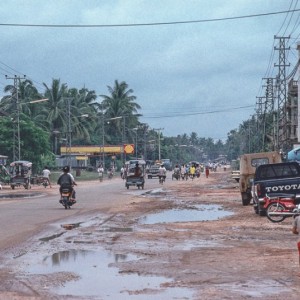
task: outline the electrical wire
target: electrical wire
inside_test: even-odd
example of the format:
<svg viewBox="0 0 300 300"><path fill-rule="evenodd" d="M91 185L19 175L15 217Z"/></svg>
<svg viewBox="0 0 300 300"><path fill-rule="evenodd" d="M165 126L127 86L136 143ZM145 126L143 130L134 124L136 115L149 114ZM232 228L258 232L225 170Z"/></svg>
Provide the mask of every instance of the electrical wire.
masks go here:
<svg viewBox="0 0 300 300"><path fill-rule="evenodd" d="M283 22L281 26L276 35L280 35L279 34L284 25L286 21L292 6L293 0L291 0L290 5L288 11L288 13L287 13Z"/></svg>
<svg viewBox="0 0 300 300"><path fill-rule="evenodd" d="M219 18L205 19L185 21L162 22L144 23L117 24L102 24L86 25L64 24L36 24L14 23L0 23L0 26L13 27L30 27L53 28L94 28L117 27L126 27L149 26L173 25L183 24L202 23L224 21L242 19L269 16L294 12L300 11L300 9L291 10L272 12L257 14L244 15L240 16L229 17Z"/></svg>
<svg viewBox="0 0 300 300"><path fill-rule="evenodd" d="M243 106L231 108L229 108L221 110L215 110L203 112L196 112L190 113L192 112L186 112L174 114L156 115L151 116L143 115L143 118L168 118L182 116L202 115L207 114L211 114L225 112L233 112L233 110L235 110L247 108L253 108L253 105L246 105L248 106Z"/></svg>

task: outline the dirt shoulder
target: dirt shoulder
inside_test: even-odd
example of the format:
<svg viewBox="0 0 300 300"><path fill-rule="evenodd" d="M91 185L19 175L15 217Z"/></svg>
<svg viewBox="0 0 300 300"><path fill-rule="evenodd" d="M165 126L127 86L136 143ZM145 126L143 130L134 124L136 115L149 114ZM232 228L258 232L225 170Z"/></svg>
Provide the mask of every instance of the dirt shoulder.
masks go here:
<svg viewBox="0 0 300 300"><path fill-rule="evenodd" d="M66 282L76 279L70 275L45 276L24 274L24 265L29 264L35 255L40 256L64 249L94 249L101 247L118 254L133 255L140 258L132 261L119 263L115 262L111 265L118 267L121 274L131 274L148 275L169 278L160 288L186 288L192 291L192 296L184 299L246 299L250 298L273 299L298 299L300 290L300 272L296 247L296 237L291 234L291 218L279 224L270 223L265 217L260 217L254 213L252 206L242 207L236 182L230 178L229 172L220 171L211 174L209 178L202 177L193 181L167 181L162 189L148 195L134 196L129 204L111 211L109 215L105 214L97 217L90 217L86 226L74 228L61 236L42 244L36 237L28 248L24 257L19 259L17 265L7 266L7 273L4 268L1 273L0 299L62 299L50 291L59 282ZM222 210L233 212L234 214L217 220L203 221L144 224L149 214L171 209L181 209L194 210L195 205L209 205L213 204L220 205ZM142 295L151 295L159 292L149 289L127 290L127 294ZM78 299L74 296L65 299Z"/></svg>

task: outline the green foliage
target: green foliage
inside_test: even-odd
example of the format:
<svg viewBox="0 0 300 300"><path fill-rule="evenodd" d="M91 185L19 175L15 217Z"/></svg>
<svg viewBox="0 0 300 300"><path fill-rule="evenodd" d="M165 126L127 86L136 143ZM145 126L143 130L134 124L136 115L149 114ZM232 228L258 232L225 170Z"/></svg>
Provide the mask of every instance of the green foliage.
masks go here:
<svg viewBox="0 0 300 300"><path fill-rule="evenodd" d="M226 155L228 160L237 159L242 153L272 150L273 139L272 116L266 115L265 117L268 121L265 130L265 137L256 135L258 123L254 116L245 121L236 129L229 131L226 141L215 141L211 138L200 137L193 131L189 136L187 133L171 137L158 136L158 132L149 128L148 124L142 124L139 120L141 107L136 101L137 97L133 95L133 91L126 82L115 80L113 86L107 86L109 95L100 95L102 102L98 103L96 93L85 88L80 89L70 88L65 83L61 83L60 79L53 79L51 85L44 84L45 92L41 95L30 80L19 81L18 96L16 98L16 88L12 84L5 87L5 92L11 93L11 96L4 96L0 102L0 110L5 111L8 117L0 117L0 154L8 156L12 161L14 151L17 152L16 134L17 98L19 102L20 114L21 159L32 161L35 169L40 172L44 165L54 168L55 164L55 158L54 154L64 142L68 129L69 124L67 103L70 103L70 114L72 141L72 145L101 145L104 139L105 144L121 144L122 142L138 144L138 156L153 160L157 160L159 156L158 143L160 137L160 150L161 158L169 158L175 163L185 163L192 160L203 162L208 160L213 161L221 155ZM46 102L32 104L28 102L43 98L48 98ZM117 160L116 162L119 168L122 162Z"/></svg>

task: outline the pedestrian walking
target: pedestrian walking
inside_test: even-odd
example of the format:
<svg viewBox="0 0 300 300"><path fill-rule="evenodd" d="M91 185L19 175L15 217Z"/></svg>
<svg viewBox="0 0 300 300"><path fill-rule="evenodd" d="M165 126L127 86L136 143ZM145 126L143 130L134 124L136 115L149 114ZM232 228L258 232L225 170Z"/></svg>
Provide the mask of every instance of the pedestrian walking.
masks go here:
<svg viewBox="0 0 300 300"><path fill-rule="evenodd" d="M209 167L207 164L205 168L205 173L207 179L209 176Z"/></svg>

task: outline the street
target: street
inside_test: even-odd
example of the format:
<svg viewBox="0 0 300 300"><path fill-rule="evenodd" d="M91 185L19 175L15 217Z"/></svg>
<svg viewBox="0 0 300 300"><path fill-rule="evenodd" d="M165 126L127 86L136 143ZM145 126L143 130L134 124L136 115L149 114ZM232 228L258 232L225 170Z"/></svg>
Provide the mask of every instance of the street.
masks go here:
<svg viewBox="0 0 300 300"><path fill-rule="evenodd" d="M164 186L158 185L158 179L146 180L145 191L132 187L128 191L119 177L110 181L81 183L76 187L78 202L71 210L65 210L58 202L57 188L47 189L33 187L29 192L47 193L43 196L20 199L1 199L1 267L0 299L191 299L298 299L300 276L296 243L297 237L291 234L291 218L278 225L254 214L252 206L242 206L236 182L230 178L230 172L219 169L206 178L202 174L199 179L184 181L172 181L169 173Z"/></svg>

